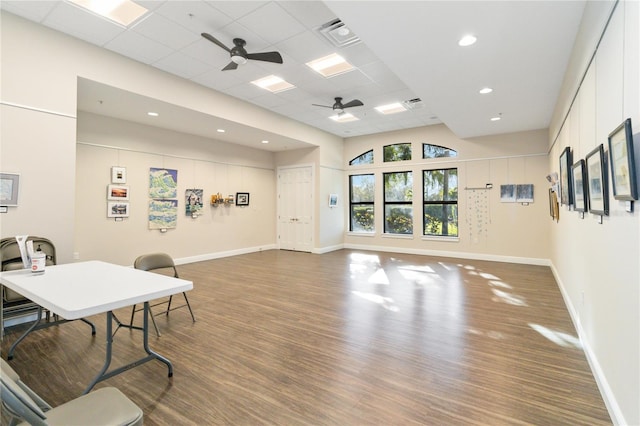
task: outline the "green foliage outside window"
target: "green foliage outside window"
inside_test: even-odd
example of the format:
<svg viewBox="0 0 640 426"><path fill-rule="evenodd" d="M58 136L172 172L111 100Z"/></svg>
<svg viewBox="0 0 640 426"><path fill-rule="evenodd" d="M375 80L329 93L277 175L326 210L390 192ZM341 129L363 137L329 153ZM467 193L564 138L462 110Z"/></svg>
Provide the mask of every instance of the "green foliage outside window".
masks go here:
<svg viewBox="0 0 640 426"><path fill-rule="evenodd" d="M350 165L373 164L374 160L373 154L373 150L364 153L353 159L349 162L349 166Z"/></svg>
<svg viewBox="0 0 640 426"><path fill-rule="evenodd" d="M423 158L427 159L428 158L457 157L458 153L454 150L449 148L437 145L427 144L423 144Z"/></svg>
<svg viewBox="0 0 640 426"><path fill-rule="evenodd" d="M383 162L389 162L411 160L412 158L411 143L401 143L397 144L389 145L383 147Z"/></svg>
<svg viewBox="0 0 640 426"><path fill-rule="evenodd" d="M396 234L413 234L413 210L412 206L413 190L413 185L412 172L393 172L383 174L384 186L385 220L385 232Z"/></svg>
<svg viewBox="0 0 640 426"><path fill-rule="evenodd" d="M355 232L371 232L375 231L374 218L375 179L373 174L365 174L361 175L350 175L350 231Z"/></svg>
<svg viewBox="0 0 640 426"><path fill-rule="evenodd" d="M424 205L423 209L424 219L424 235L447 236L458 236L458 176L457 169L441 169L437 170L427 170L423 171L423 180L424 190L423 199Z"/></svg>

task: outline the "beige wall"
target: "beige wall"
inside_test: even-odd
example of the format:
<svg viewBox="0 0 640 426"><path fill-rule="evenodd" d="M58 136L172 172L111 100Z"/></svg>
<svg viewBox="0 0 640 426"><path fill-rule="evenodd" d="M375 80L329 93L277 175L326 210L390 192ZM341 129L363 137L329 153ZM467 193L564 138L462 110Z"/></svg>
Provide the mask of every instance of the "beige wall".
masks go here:
<svg viewBox="0 0 640 426"><path fill-rule="evenodd" d="M550 221L548 199L546 143L548 134L543 130L462 140L458 138L443 125L433 126L352 138L345 140L345 194L348 198L348 174L375 173L376 184L375 235L349 234L345 237L345 246L367 248L391 248L395 250L458 257L542 264L547 264L549 256L548 226ZM422 238L422 208L421 199L422 169L458 167L459 179L459 239ZM413 202L414 232L412 237L384 235L382 208L383 192L382 173L393 171L413 171ZM527 206L517 203L501 203L500 198L500 184L534 184L534 202ZM412 142L413 160L393 163L382 163L382 146L403 142ZM455 158L425 160L421 158L423 142L456 149L459 155ZM348 166L349 161L370 149L374 149L374 165ZM492 190L477 190L464 188L485 188L488 183L494 185ZM345 200L346 223L348 227L348 200Z"/></svg>
<svg viewBox="0 0 640 426"><path fill-rule="evenodd" d="M132 264L135 257L141 253L162 250L183 261L200 260L275 247L275 187L274 154L267 152L87 113L78 113L77 179L75 251L80 260L98 259L120 264ZM162 167L178 170L178 226L164 233L148 229L149 167ZM120 221L106 217L106 189L110 181L111 166L125 167L127 171L127 185L130 191L130 216ZM205 203L201 214L196 219L186 215L184 197L186 188L203 188ZM210 196L219 192L225 196L239 192L250 192L250 203L248 207L226 206L213 207L209 204Z"/></svg>
<svg viewBox="0 0 640 426"><path fill-rule="evenodd" d="M552 266L610 412L615 424L640 424L640 260L640 213L636 204L635 213L625 212L625 202L614 200L609 186L610 214L599 224L596 216L587 213L583 216L565 206L561 208L560 221L551 225ZM591 65L584 58L591 58L614 2L588 2L576 47L551 126L549 168L558 172L559 156L565 147L571 147L574 162L585 158L590 151L602 143L607 150L607 135L627 118L631 118L634 129L636 158L640 157L640 29L640 2L626 1L618 4ZM577 95L571 107L571 102L577 90Z"/></svg>

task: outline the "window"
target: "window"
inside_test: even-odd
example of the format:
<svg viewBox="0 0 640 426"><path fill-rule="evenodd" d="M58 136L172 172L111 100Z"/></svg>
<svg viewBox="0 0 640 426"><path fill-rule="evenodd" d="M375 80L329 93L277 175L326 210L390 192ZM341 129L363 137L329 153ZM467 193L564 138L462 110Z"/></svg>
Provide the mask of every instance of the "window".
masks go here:
<svg viewBox="0 0 640 426"><path fill-rule="evenodd" d="M373 150L364 153L353 159L349 162L349 166L350 165L373 164Z"/></svg>
<svg viewBox="0 0 640 426"><path fill-rule="evenodd" d="M457 168L450 168L452 169L423 170L423 201L424 205L423 210L423 221L424 235L439 236L458 236L458 177Z"/></svg>
<svg viewBox="0 0 640 426"><path fill-rule="evenodd" d="M428 144L423 144L423 159L433 158L452 157L457 157L457 151L446 147L436 145Z"/></svg>
<svg viewBox="0 0 640 426"><path fill-rule="evenodd" d="M384 186L384 224L384 232L395 234L413 234L413 229L412 189L413 182L412 177L412 172L393 172L383 174Z"/></svg>
<svg viewBox="0 0 640 426"><path fill-rule="evenodd" d="M375 179L373 174L365 174L361 175L352 175L349 177L350 183L350 231L355 232L374 232L374 203Z"/></svg>
<svg viewBox="0 0 640 426"><path fill-rule="evenodd" d="M411 143L401 143L397 144L389 145L383 147L383 162L389 162L411 160L412 158Z"/></svg>

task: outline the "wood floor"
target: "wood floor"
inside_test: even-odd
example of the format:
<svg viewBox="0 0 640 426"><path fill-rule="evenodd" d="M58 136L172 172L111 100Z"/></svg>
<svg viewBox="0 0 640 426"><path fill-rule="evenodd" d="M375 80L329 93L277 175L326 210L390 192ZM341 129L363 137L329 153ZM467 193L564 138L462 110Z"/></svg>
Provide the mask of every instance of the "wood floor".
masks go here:
<svg viewBox="0 0 640 426"><path fill-rule="evenodd" d="M361 251L343 250L321 255L274 250L179 266L181 277L194 281L194 290L188 294L198 322L193 323L186 309L176 310L167 317L156 317L163 336L150 335L150 347L172 360L176 374L169 380L166 366L154 360L96 385L117 387L143 409L146 425L487 425L585 425L612 424L550 269L545 267ZM87 326L77 321L37 332L21 343L11 364L27 383L54 406L80 395L102 365L105 346L105 315L91 317L99 331L93 339ZM140 332L120 329L115 336L113 367L139 356ZM16 337L19 330L10 330L2 343L2 357ZM128 318L129 309L115 312L121 319Z"/></svg>

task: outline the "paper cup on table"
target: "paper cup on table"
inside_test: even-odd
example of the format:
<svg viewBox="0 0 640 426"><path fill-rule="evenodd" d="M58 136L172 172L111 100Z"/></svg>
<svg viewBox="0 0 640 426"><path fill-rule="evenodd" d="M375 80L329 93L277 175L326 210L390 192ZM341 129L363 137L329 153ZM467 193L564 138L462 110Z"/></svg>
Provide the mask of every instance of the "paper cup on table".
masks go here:
<svg viewBox="0 0 640 426"><path fill-rule="evenodd" d="M34 273L44 273L45 269L46 261L46 254L42 252L36 252L32 255L31 262L31 271Z"/></svg>

